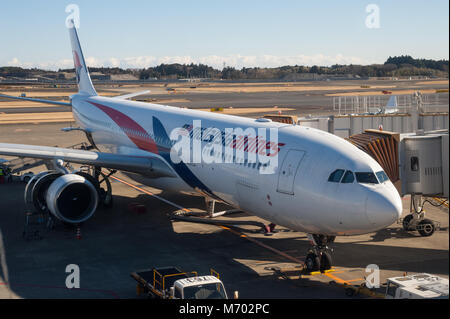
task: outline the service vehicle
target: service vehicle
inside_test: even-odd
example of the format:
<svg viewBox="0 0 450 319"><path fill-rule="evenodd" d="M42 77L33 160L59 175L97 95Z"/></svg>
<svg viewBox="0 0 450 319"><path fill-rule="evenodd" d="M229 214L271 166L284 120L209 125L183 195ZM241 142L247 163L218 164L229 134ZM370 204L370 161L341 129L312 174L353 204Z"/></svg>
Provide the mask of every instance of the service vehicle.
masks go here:
<svg viewBox="0 0 450 319"><path fill-rule="evenodd" d="M144 270L131 273L131 277L137 281L137 295L147 294L150 298L171 299L228 299L226 291L222 282L219 278L219 274L211 268L211 275L199 276L197 272L184 272L176 267L161 267Z"/></svg>
<svg viewBox="0 0 450 319"><path fill-rule="evenodd" d="M425 273L389 278L387 280L387 285L385 295L385 299L445 299L449 298L449 283L448 279Z"/></svg>

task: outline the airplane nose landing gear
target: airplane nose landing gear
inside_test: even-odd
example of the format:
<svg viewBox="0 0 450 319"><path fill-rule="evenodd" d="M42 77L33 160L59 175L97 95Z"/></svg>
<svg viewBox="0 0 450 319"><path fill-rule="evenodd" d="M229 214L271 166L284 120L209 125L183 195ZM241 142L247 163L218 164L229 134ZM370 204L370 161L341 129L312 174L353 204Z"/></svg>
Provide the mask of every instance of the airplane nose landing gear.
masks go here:
<svg viewBox="0 0 450 319"><path fill-rule="evenodd" d="M312 246L308 251L305 261L306 268L307 272L319 271L323 272L332 268L332 260L331 253L332 249L328 247L328 244L334 242L335 236L318 235L314 234L308 234L308 238L311 242Z"/></svg>

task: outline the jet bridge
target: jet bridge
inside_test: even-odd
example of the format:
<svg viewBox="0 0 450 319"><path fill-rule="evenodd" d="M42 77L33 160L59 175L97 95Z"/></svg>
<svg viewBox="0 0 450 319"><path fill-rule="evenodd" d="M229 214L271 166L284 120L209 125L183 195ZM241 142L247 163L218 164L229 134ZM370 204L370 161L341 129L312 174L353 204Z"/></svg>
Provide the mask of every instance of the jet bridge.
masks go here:
<svg viewBox="0 0 450 319"><path fill-rule="evenodd" d="M422 207L427 203L436 206L448 205L449 189L449 139L448 130L441 130L426 132L420 129L415 133L402 134L377 130L367 130L363 133L350 136L347 140L373 157L383 168L402 196L411 195L411 214L400 220L405 230L418 230L422 236L431 236L439 224L425 218L425 211Z"/></svg>

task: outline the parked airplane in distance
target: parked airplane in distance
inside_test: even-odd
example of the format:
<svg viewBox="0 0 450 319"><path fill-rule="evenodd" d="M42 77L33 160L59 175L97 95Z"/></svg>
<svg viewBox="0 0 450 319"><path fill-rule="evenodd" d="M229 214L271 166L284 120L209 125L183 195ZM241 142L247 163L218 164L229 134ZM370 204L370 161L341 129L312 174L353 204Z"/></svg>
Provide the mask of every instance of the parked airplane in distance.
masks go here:
<svg viewBox="0 0 450 319"><path fill-rule="evenodd" d="M126 100L133 95L112 98L99 96L92 83L79 42L76 27L69 30L79 92L70 97L70 103L4 95L0 97L70 106L80 130L84 131L94 150L79 150L51 147L0 143L0 155L46 159L55 164L56 170L40 173L28 183L26 191L38 209L47 210L55 217L66 223L78 224L87 221L94 213L102 197L97 174L91 175L81 172L66 170L64 163L75 163L122 171L135 180L156 188L204 196L206 200L220 201L279 225L308 234L312 244L306 258L308 270L329 269L332 263L328 245L338 236L370 233L389 226L401 216L402 202L396 189L381 167L373 158L342 138L313 128L276 123L266 119L254 119Z"/></svg>

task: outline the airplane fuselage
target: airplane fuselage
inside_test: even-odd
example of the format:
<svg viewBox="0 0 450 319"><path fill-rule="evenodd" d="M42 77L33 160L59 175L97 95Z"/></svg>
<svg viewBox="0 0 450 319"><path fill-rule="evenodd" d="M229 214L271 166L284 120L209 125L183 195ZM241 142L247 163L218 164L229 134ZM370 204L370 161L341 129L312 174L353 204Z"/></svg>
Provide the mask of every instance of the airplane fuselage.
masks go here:
<svg viewBox="0 0 450 319"><path fill-rule="evenodd" d="M392 224L401 214L401 199L393 184L388 180L362 184L354 178L353 182L330 182L330 174L339 169L353 173L378 173L383 171L379 164L368 155L350 143L334 135L311 128L180 108L94 96L89 98L79 94L72 96L73 114L80 127L91 133L93 140L99 149L114 153L138 156L159 156L172 168L175 177L150 178L143 175L129 174L132 178L156 188L205 196L222 201L274 223L302 232L331 235L353 235L371 232ZM199 149L195 149L195 121L201 121L202 130L212 127L223 134L222 146L231 146L226 140L225 130L252 129L257 132L266 132L264 143L265 152L251 144L248 139L232 144L234 150L241 149L240 154L229 155L211 150L212 137L200 135L199 143L202 161L184 161L175 164L169 155L174 142L170 142L168 137L173 131L191 135L191 159ZM269 159L279 161L270 173L261 173L268 165L263 162ZM269 142L271 132L277 132L275 142ZM256 161L249 158L256 155Z"/></svg>

